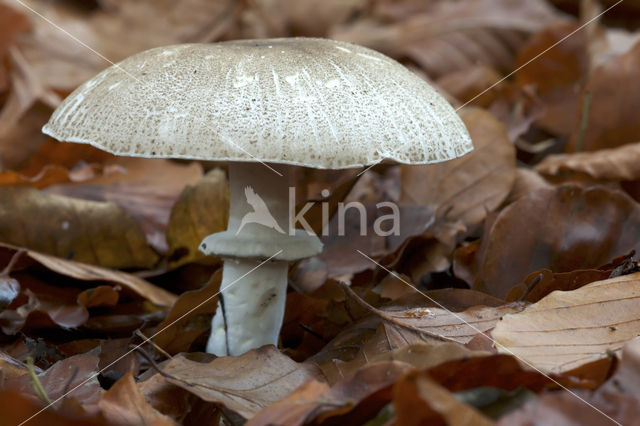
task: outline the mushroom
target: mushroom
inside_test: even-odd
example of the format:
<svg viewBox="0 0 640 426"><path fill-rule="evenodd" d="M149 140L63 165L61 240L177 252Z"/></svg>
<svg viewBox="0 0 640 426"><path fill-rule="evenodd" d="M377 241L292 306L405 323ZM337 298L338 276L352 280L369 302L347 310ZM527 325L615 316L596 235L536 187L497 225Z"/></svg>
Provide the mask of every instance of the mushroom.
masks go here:
<svg viewBox="0 0 640 426"><path fill-rule="evenodd" d="M207 351L220 356L237 355L265 344L277 344L286 296L288 263L322 252L322 244L316 235L293 228L293 207L289 201L289 183L286 177L292 166L332 169L363 167L386 160L399 163L422 164L451 160L473 149L467 130L451 106L428 84L394 60L375 51L346 42L309 38L287 38L231 41L211 44L187 44L156 48L136 54L107 69L77 88L56 110L42 132L62 141L87 143L117 155L229 161L230 211L228 230L205 237L200 250L225 258L219 305L213 320Z"/></svg>

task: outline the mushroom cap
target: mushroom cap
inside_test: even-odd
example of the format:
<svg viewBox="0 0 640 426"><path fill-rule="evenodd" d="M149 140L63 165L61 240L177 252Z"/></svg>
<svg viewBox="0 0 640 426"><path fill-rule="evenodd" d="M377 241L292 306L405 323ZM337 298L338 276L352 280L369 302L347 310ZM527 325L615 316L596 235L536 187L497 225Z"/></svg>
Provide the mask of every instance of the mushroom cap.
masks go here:
<svg viewBox="0 0 640 426"><path fill-rule="evenodd" d="M466 128L452 107L428 84L396 61L371 49L340 41L311 38L283 38L275 39L229 41L211 44L184 44L151 49L129 57L103 71L79 87L62 102L42 131L58 140L90 144L117 155L180 158L225 161L259 161L334 169L362 166L386 160L402 163L423 164L449 160L469 152L473 147Z"/></svg>

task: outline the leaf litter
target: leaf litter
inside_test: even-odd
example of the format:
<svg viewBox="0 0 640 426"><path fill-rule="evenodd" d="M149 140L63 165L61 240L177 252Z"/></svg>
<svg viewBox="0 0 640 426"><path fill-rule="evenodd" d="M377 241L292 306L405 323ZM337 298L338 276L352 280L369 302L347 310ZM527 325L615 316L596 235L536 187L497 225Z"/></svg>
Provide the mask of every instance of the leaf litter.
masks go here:
<svg viewBox="0 0 640 426"><path fill-rule="evenodd" d="M295 183L302 203L313 202L308 218L314 229L321 229L321 190L328 187L331 214L340 201L359 201L372 209L378 201L395 201L401 208L402 234L398 237L360 237L356 214L346 220L352 232L345 238L325 237L325 252L292 266L285 319L278 348L267 346L237 357L216 358L203 353L220 282L220 259L205 258L196 250L202 237L227 226L228 187L224 165L198 162L117 158L88 146L54 142L39 132L53 109L75 87L110 64L17 3L0 3L0 409L3 423L18 424L58 397L63 398L33 420L33 424L242 424L508 424L539 422L610 424L610 420L583 401L623 424L636 422L638 401L638 275L640 177L639 86L640 79L637 7L629 2L598 16L603 9L597 2L505 1L301 1L205 2L106 1L85 3L30 0L24 3L114 62L144 49L168 44L262 37L319 36L361 43L397 59L439 88L459 110L477 149L454 162L428 166L377 165L359 177L356 172L300 172ZM589 20L589 26L562 40ZM380 269L356 249L382 264ZM212 299L184 317L205 298ZM76 392L65 393L89 378Z"/></svg>

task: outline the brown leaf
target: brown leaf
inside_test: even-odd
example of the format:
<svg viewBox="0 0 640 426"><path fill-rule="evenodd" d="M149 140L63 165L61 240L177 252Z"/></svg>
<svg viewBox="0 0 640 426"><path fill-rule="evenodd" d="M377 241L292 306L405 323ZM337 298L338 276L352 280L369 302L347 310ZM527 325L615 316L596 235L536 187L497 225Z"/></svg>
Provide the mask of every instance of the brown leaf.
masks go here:
<svg viewBox="0 0 640 426"><path fill-rule="evenodd" d="M103 286L105 285L86 290L79 294L76 301L87 308L102 306L108 307L117 305L119 297L118 291L111 286Z"/></svg>
<svg viewBox="0 0 640 426"><path fill-rule="evenodd" d="M200 0L189 0L178 3L168 2L145 1L133 3L108 2L105 7L93 11L68 4L53 8L42 0L28 0L27 5L56 23L56 27L36 15L29 16L35 29L31 35L21 40L20 46L39 77L46 86L64 90L71 90L109 65L103 58L116 62L137 52L158 46L180 43L214 41L228 30L228 25L232 23L232 1L209 2ZM91 49L101 53L100 57L58 29L60 28L83 40L91 40ZM147 19L154 15L156 19Z"/></svg>
<svg viewBox="0 0 640 426"><path fill-rule="evenodd" d="M639 107L640 91L640 42L628 52L607 62L594 70L590 75L581 95L582 100L578 117L586 116L586 131L582 132L579 127L575 129L567 148L568 152L592 151L617 147L640 140L640 124L636 113ZM589 96L588 103L585 97L588 92ZM583 111L588 106L588 111Z"/></svg>
<svg viewBox="0 0 640 426"><path fill-rule="evenodd" d="M159 257L146 245L145 237L136 221L114 204L92 202L44 194L28 187L0 187L0 203L3 207L0 211L0 240L7 243L30 248L62 257L70 257L74 260L114 268L152 267Z"/></svg>
<svg viewBox="0 0 640 426"><path fill-rule="evenodd" d="M539 271L534 272L527 276L523 282L513 287L505 297L505 301L525 301L531 303L535 303L555 290L568 291L574 290L592 282L603 280L608 278L611 274L612 270L601 270L595 269L579 270L563 273L554 273L548 269L544 269Z"/></svg>
<svg viewBox="0 0 640 426"><path fill-rule="evenodd" d="M640 243L636 237L640 232L640 206L624 193L602 187L583 188L566 185L555 188L537 190L521 198L501 211L492 223L487 224L478 255L479 271L473 288L503 298L512 287L521 282L528 274L541 269L549 269L555 272L566 272L578 269L598 268L614 257L632 250L640 251Z"/></svg>
<svg viewBox="0 0 640 426"><path fill-rule="evenodd" d="M505 202L506 205L510 204L530 193L541 188L549 188L553 186L548 182L537 172L527 168L518 167L516 171L516 177L510 193ZM546 158L553 157L550 156Z"/></svg>
<svg viewBox="0 0 640 426"><path fill-rule="evenodd" d="M172 268L206 258L198 249L203 238L213 233L225 230L227 225L229 208L229 202L228 185L225 173L219 169L214 169L201 178L196 185L186 187L181 194L172 209L167 230L167 240L170 252L170 264Z"/></svg>
<svg viewBox="0 0 640 426"><path fill-rule="evenodd" d="M202 175L202 166L195 162L185 165L163 159L129 158L123 157L105 161L102 165L101 173L94 177L77 182L60 182L53 186L48 186L43 192L93 201L102 201L113 202L137 219L145 233L150 244L162 251L166 251L165 231L168 224L171 209L185 186L195 184Z"/></svg>
<svg viewBox="0 0 640 426"><path fill-rule="evenodd" d="M398 424L413 426L428 424L445 424L453 426L478 425L488 426L494 424L491 420L472 407L459 401L451 392L436 383L425 372L411 372L394 384L393 391L393 400Z"/></svg>
<svg viewBox="0 0 640 426"><path fill-rule="evenodd" d="M8 80L7 71L4 65L8 54L9 46L13 45L20 34L28 31L31 27L27 18L17 10L3 3L0 7L0 64L0 91L6 90L8 85Z"/></svg>
<svg viewBox="0 0 640 426"><path fill-rule="evenodd" d="M610 351L619 351L625 342L635 337L640 323L640 306L637 301L640 290L640 272L592 283L570 292L554 292L519 313L507 315L498 323L492 333L499 351L512 353L544 371L553 372L564 372L586 363L609 356Z"/></svg>
<svg viewBox="0 0 640 426"><path fill-rule="evenodd" d="M374 314L385 320L395 324L437 339L462 343L467 343L475 336L493 328L503 315L520 311L525 307L521 304L510 304L494 308L478 306L456 313L439 307L431 308L419 307L406 309L398 306L388 306L382 309L376 309L357 296L347 285L343 287L349 296L354 298L364 305Z"/></svg>
<svg viewBox="0 0 640 426"><path fill-rule="evenodd" d="M367 16L354 24L331 33L330 37L365 45L396 58L408 57L415 61L433 77L466 68L477 63L487 64L497 69L508 69L512 67L514 50L524 42L526 34L537 31L559 17L544 1L513 2L505 0L484 0L476 1L422 3L417 8L410 10L396 22L384 25L385 18L374 22Z"/></svg>
<svg viewBox="0 0 640 426"><path fill-rule="evenodd" d="M472 65L471 67L452 73L447 73L436 81L437 86L463 103L469 103L474 106L488 108L500 94L499 91L506 83L502 82L502 75L489 66L483 65ZM491 87L487 92L486 90Z"/></svg>
<svg viewBox="0 0 640 426"><path fill-rule="evenodd" d="M131 274L101 267L63 259L30 250L26 250L24 257L29 258L50 270L75 279L86 281L105 281L119 284L128 289L146 298L153 303L162 306L171 306L175 301L177 297L169 292L146 281ZM12 255L19 248L0 243L0 254L10 253Z"/></svg>
<svg viewBox="0 0 640 426"><path fill-rule="evenodd" d="M157 411L147 403L145 397L137 387L132 375L128 373L114 384L102 397L98 404L104 417L111 424L120 426L131 426L145 424L149 424L163 426L172 426L177 424L173 420Z"/></svg>
<svg viewBox="0 0 640 426"><path fill-rule="evenodd" d="M425 218L432 218L430 212L435 211L435 224L428 229L435 237L448 247L447 253L452 252L458 230L453 224L461 223L467 229L479 224L486 217L487 213L496 209L509 193L515 178L515 150L508 138L505 127L489 113L480 109L470 108L462 111L461 116L470 133L475 150L461 158L442 163L422 166L402 166L402 195L400 201L400 206L412 206L417 211L423 211ZM416 221L414 225L420 225L414 229L408 229L404 226L401 233L408 236L424 232L429 223ZM437 270L449 267L448 256L444 256L445 262ZM433 256L424 256L433 263ZM434 271L423 270L422 273Z"/></svg>
<svg viewBox="0 0 640 426"><path fill-rule="evenodd" d="M636 142L610 149L602 149L595 152L588 152L550 155L535 167L536 171L541 174L561 177L578 173L582 173L596 179L619 181L630 181L640 179L640 142Z"/></svg>
<svg viewBox="0 0 640 426"><path fill-rule="evenodd" d="M179 355L173 358L164 365L163 371L171 376L168 381L198 396L206 401L221 403L246 418L250 418L263 408L283 398L307 380L316 376L315 369L308 365L295 363L272 346L266 346L249 352L237 357L221 357L207 363L196 362Z"/></svg>
<svg viewBox="0 0 640 426"><path fill-rule="evenodd" d="M90 353L70 357L56 363L44 372L37 375L49 399L53 401L63 396L70 397L80 402L87 409L95 406L101 398L103 391L98 382L97 375L98 357ZM28 374L6 380L6 389L18 390L22 393L31 397L35 400L40 400L33 388L32 379Z"/></svg>
<svg viewBox="0 0 640 426"><path fill-rule="evenodd" d="M29 374L28 367L24 364L3 351L0 351L0 374L3 378L2 380L7 378L18 377L27 374ZM0 382L0 388L5 386ZM41 369L36 367L38 371Z"/></svg>
<svg viewBox="0 0 640 426"><path fill-rule="evenodd" d="M523 68L515 74L516 84L521 88L531 86L535 88L544 108L536 123L552 133L566 136L573 132L577 124L577 111L579 104L579 94L574 87L586 76L589 67L584 32L577 32L564 40L534 60L534 58L578 28L578 23L557 23L544 29L531 38L518 54L517 66Z"/></svg>
<svg viewBox="0 0 640 426"><path fill-rule="evenodd" d="M313 380L309 380L285 398L260 411L248 424L252 426L278 424L297 425L308 424L315 420L319 423L326 421L336 424L363 424L375 415L390 400L390 395L374 401L370 400L379 392L382 392L393 384L399 377L414 369L410 366L399 361L373 363L365 366L358 370L352 375L337 383L329 389L326 384Z"/></svg>
<svg viewBox="0 0 640 426"><path fill-rule="evenodd" d="M214 296L219 292L222 275L222 271L218 270L212 277L207 284L198 290L184 292L180 295L163 321L157 326L157 330L162 331L153 338L154 342L170 354L175 354L179 352L188 352L193 341L203 333L210 330L211 314L215 313L218 299Z"/></svg>

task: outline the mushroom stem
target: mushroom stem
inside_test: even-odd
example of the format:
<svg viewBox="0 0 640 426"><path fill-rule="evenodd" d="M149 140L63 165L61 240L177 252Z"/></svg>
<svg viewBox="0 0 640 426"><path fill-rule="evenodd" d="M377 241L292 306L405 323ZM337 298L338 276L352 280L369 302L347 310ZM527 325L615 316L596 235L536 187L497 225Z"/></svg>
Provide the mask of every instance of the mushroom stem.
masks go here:
<svg viewBox="0 0 640 426"><path fill-rule="evenodd" d="M261 164L236 163L229 165L230 209L229 223L226 231L210 235L204 239L200 249L207 254L216 254L224 257L223 277L221 287L221 300L212 322L212 332L207 345L207 352L220 356L237 355L266 344L277 344L279 332L283 322L287 283L288 261L298 259L319 253L323 246L317 237L298 230L290 232L289 215L289 188L288 167L280 167L286 174L280 175ZM275 259L265 263L264 259Z"/></svg>
<svg viewBox="0 0 640 426"><path fill-rule="evenodd" d="M266 344L277 344L279 332L283 322L287 283L288 263L284 261L268 262L260 266L260 261L248 259L226 259L224 265L221 289L222 303L218 302L218 308L212 321L212 329L206 350L218 356L237 355Z"/></svg>

